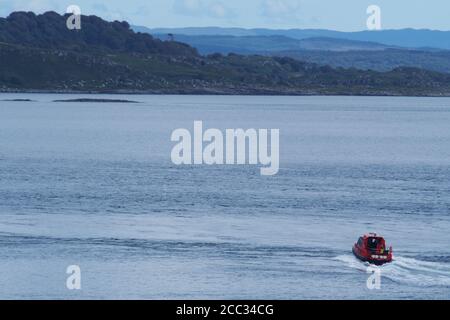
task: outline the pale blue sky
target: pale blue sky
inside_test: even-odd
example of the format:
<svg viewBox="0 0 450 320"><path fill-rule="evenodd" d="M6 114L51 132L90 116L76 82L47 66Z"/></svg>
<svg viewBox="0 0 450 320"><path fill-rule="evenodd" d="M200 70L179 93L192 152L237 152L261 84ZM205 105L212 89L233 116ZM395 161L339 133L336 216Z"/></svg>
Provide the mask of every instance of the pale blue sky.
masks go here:
<svg viewBox="0 0 450 320"><path fill-rule="evenodd" d="M253 28L257 27L272 28L321 28L348 31L361 30L366 29L366 8L372 4L380 5L382 12L382 29L419 28L450 30L450 0L270 0L110 0L106 1L92 0L0 0L0 15L5 16L15 10L29 10L37 12L52 10L62 13L68 5L75 4L81 7L83 14L95 14L109 20L126 20L133 24L154 27L220 26L225 27L240 27Z"/></svg>

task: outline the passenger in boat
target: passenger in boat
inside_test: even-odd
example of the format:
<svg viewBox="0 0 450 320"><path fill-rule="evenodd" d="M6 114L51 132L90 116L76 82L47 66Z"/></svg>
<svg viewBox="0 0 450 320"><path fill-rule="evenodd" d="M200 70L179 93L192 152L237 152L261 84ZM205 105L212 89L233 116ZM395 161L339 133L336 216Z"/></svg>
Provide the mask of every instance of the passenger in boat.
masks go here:
<svg viewBox="0 0 450 320"><path fill-rule="evenodd" d="M376 252L378 248L379 242L377 238L369 238L367 242L368 247L371 251L375 251Z"/></svg>
<svg viewBox="0 0 450 320"><path fill-rule="evenodd" d="M381 239L375 238L369 238L368 241L368 245L369 249L373 252L384 254L384 253L386 250L384 241L379 240Z"/></svg>

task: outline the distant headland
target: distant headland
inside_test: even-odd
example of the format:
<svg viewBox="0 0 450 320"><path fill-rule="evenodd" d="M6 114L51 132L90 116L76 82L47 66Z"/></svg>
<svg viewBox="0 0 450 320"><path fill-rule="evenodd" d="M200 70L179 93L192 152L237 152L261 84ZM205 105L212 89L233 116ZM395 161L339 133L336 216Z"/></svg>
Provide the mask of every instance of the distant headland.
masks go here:
<svg viewBox="0 0 450 320"><path fill-rule="evenodd" d="M224 54L217 53L202 55L194 48L186 44L170 40L164 41L147 34L134 32L127 22L107 22L96 16L82 16L82 30L69 30L66 26L67 15L62 15L52 12L37 15L31 12L13 12L6 18L0 18L0 92L35 92L130 93L163 94L213 94L236 95L347 95L390 96L450 96L450 74L413 67L397 67L389 71L378 71L326 66L287 57L258 55Z"/></svg>

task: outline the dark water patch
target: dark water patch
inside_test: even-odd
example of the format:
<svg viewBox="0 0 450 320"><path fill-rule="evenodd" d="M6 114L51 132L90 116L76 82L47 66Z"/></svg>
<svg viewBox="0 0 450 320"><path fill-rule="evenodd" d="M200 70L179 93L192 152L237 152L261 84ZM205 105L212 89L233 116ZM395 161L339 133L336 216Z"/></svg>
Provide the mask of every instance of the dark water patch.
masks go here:
<svg viewBox="0 0 450 320"><path fill-rule="evenodd" d="M435 262L446 263L450 263L450 255L442 255L436 254L438 255L420 255L416 257L419 261L420 260L428 262Z"/></svg>
<svg viewBox="0 0 450 320"><path fill-rule="evenodd" d="M193 252L197 255L219 256L246 260L250 259L255 260L265 257L277 258L282 257L293 258L297 257L318 258L332 258L341 252L339 251L317 247L255 245L239 242L187 241L147 239L97 237L84 238L76 237L55 237L43 236L23 235L7 233L0 233L0 246L5 248L10 247L12 248L46 246L62 245L69 251L76 247L89 248L95 248L103 250L109 250L112 252L124 250L128 254L133 254L146 255L158 253L166 255L175 254L189 254Z"/></svg>

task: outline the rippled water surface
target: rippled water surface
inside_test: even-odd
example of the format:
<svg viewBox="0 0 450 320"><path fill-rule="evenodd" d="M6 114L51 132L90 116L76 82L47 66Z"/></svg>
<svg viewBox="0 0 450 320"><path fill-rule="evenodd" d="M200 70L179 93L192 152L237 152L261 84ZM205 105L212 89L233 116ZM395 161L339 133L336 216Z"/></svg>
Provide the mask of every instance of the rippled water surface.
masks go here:
<svg viewBox="0 0 450 320"><path fill-rule="evenodd" d="M51 102L56 99L75 98L80 96L3 94L0 99L28 98L31 102L0 101L0 299L29 298L195 299L199 298L270 299L450 299L450 99L417 98L309 97L120 96L140 104L80 103ZM258 166L174 166L170 160L172 130L179 128L193 129L193 120L202 120L206 128L280 128L281 170L275 177L262 177ZM371 231L381 232L394 247L396 262L382 268L382 290L368 291L366 265L353 258L350 248L359 235ZM82 271L82 291L66 290L66 267L79 264Z"/></svg>

